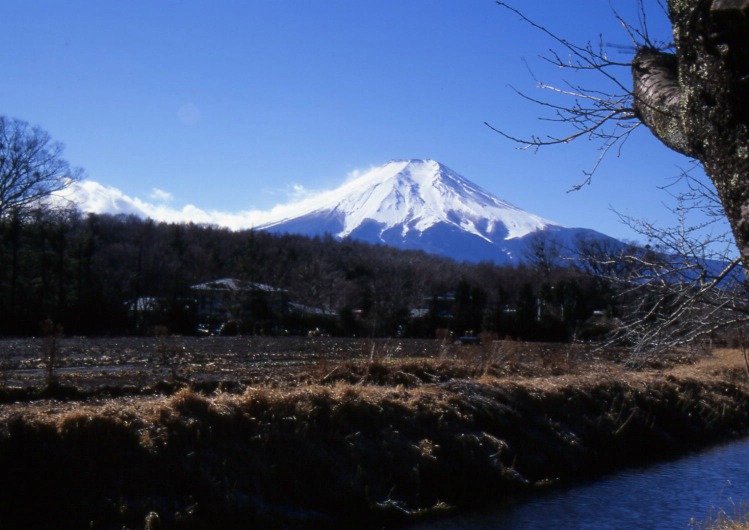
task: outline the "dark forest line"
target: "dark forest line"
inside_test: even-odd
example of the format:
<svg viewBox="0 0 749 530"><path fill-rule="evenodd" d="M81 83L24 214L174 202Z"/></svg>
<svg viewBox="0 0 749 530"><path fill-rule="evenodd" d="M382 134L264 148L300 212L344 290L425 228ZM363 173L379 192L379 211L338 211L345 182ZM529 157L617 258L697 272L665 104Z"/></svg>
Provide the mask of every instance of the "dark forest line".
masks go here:
<svg viewBox="0 0 749 530"><path fill-rule="evenodd" d="M556 262L548 256L529 256L528 264L517 267L462 263L416 251L406 251L349 240L272 234L259 231L233 231L215 226L163 223L131 216L85 215L75 210L40 209L24 216L9 216L0 221L0 333L7 336L39 335L42 321L58 323L66 334L105 335L162 333L195 334L201 331L273 334L319 332L333 335L433 337L448 330L455 336L484 333L527 340L564 340L591 337L600 331L601 323L617 315L610 285L570 263ZM238 280L246 287L239 292L197 291L195 285L227 278ZM206 311L206 299L221 310Z"/></svg>

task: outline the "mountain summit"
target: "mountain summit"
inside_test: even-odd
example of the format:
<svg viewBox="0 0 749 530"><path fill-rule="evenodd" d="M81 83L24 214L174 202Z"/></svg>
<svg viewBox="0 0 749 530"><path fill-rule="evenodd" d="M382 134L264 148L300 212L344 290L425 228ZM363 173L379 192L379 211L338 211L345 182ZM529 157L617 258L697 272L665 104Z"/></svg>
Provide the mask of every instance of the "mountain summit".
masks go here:
<svg viewBox="0 0 749 530"><path fill-rule="evenodd" d="M279 233L293 233L311 236L329 234L341 239L345 237L407 249L415 249L447 256L460 261L490 261L516 264L525 260L531 240L540 235L551 237L563 246L580 237L608 237L591 230L564 228L499 199L435 160L397 160L372 169L336 189L299 203L293 212L285 211L285 218L262 225L257 228Z"/></svg>

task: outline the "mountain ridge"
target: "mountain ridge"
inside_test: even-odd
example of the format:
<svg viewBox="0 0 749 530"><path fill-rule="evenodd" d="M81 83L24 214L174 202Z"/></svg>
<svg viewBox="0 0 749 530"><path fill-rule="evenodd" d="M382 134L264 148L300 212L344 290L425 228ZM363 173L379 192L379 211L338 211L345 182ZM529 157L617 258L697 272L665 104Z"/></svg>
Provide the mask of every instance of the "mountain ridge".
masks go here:
<svg viewBox="0 0 749 530"><path fill-rule="evenodd" d="M339 239L347 237L372 243L390 245L398 248L420 250L449 257L461 261L490 261L500 264L519 264L525 261L534 240L539 237L552 238L560 244L560 258L572 252L571 248L578 239L615 239L590 229L564 227L521 209L495 196L439 162L428 159L393 160L369 170L339 187L301 205L295 212L256 228L279 233L294 233L311 236L331 235Z"/></svg>

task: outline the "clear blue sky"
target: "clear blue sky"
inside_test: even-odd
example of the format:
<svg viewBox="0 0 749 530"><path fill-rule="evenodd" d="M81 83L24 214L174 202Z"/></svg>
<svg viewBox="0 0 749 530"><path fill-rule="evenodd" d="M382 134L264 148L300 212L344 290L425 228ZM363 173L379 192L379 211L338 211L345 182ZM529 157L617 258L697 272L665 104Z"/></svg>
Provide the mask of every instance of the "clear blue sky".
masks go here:
<svg viewBox="0 0 749 530"><path fill-rule="evenodd" d="M657 189L689 162L658 144L642 126L618 157L610 156L589 187L570 195L565 191L580 181L597 156L595 145L583 141L534 154L521 150L486 127L484 122L519 135L545 131L539 108L520 99L510 86L543 97L528 68L542 81L559 82L558 72L539 58L553 43L490 0L379 0L371 3L348 0L253 0L235 1L155 0L111 1L4 0L0 6L3 79L0 88L0 113L38 124L66 146L66 159L85 169L87 178L147 201L154 187L172 194L174 209L191 204L203 209L232 212L268 208L288 200L293 189L320 190L341 185L349 172L401 158L434 158L510 203L564 225L591 227L618 237L634 237L608 208L652 219L668 218L661 204L668 197ZM515 2L533 18L577 42L599 39L626 46L630 41L612 15L610 4L599 0L537 1ZM669 39L664 17L654 11L651 31ZM612 0L622 15L635 19L633 0Z"/></svg>

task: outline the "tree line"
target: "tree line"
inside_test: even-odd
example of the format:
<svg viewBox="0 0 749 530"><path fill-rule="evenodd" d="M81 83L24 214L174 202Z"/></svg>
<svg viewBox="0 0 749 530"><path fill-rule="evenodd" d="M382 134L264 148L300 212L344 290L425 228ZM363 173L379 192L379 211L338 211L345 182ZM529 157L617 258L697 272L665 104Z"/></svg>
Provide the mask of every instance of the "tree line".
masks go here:
<svg viewBox="0 0 749 530"><path fill-rule="evenodd" d="M234 231L213 226L156 222L132 216L85 215L72 208L41 207L16 211L0 219L0 334L18 336L39 334L41 322L52 321L62 325L66 333L87 335L147 333L139 314L138 300L159 300L160 311L147 322L178 334L196 333L201 322L194 305L194 285L227 277L267 285L283 291L296 306L320 310L271 315L273 325L262 328L262 333L301 332L318 327L327 333L364 336L434 336L437 329L451 331L456 335L485 331L520 339L563 340L591 332L586 325L595 311L616 312L608 283L574 266L550 263L541 256L529 256L528 264L516 267L463 263L417 251L407 251L350 240L273 234L254 230Z"/></svg>
<svg viewBox="0 0 749 530"><path fill-rule="evenodd" d="M671 232L645 230L639 232L658 243L653 248L614 244L609 249L594 241L577 241L578 264L560 263L557 244L540 237L530 245L525 266L501 268L489 263L463 264L431 255L356 242L249 231L235 232L213 226L159 223L129 216L83 215L72 206L65 208L55 196L82 174L61 158L62 146L53 142L47 133L20 120L0 117L0 335L35 335L45 328L88 335L160 332L189 334L218 329L208 318L225 321L221 331L252 333L302 333L311 328L321 333L366 336L417 336L474 335L483 331L499 336L531 340L564 340L609 335L642 351L682 344L747 321L746 284L732 272L742 260L712 255L711 243L692 240L690 229ZM246 286L227 297L222 312L205 312L203 299L228 295L216 291L202 292L195 285L230 278L222 284ZM697 198L686 196L688 208L721 205L722 199L692 186Z"/></svg>

